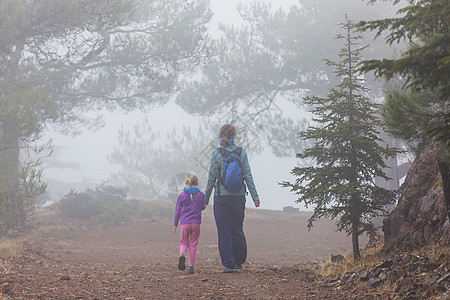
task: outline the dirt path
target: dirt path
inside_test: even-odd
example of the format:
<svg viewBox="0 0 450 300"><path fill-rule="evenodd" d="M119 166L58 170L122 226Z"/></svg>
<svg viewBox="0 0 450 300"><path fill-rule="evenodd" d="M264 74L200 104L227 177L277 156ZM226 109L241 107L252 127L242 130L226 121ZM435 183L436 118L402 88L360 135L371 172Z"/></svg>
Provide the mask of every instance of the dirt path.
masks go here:
<svg viewBox="0 0 450 300"><path fill-rule="evenodd" d="M306 228L306 216L300 213L291 214L248 209L244 228L248 243L248 260L243 269L233 274L223 274L217 247L217 234L210 209L204 214L199 247L196 259L196 274L190 275L177 269L179 235L173 233L170 216L149 220L140 220L129 224L105 226L77 221L63 220L53 212L43 214L36 219L30 232L20 239L23 247L19 254L8 261L9 269L0 278L1 282L8 282L13 289L10 299L326 299L346 299L345 295L317 283L317 279L302 263L329 256L330 254L347 252L350 248L350 240L343 234L334 232L334 224L330 222L321 222L309 233Z"/></svg>

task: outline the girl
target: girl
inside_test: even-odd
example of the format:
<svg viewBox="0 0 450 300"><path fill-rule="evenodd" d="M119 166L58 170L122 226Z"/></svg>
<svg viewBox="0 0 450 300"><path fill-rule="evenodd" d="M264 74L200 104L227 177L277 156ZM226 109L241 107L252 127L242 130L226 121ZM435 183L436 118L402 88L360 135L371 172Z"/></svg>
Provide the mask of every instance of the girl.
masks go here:
<svg viewBox="0 0 450 300"><path fill-rule="evenodd" d="M200 233L201 213L206 207L205 194L197 187L199 180L197 174L191 172L186 174L185 179L185 188L178 198L175 211L174 224L174 232L175 234L179 222L181 226L180 253L178 267L179 270L186 270L185 262L186 258L185 257L187 249L189 249L189 259L187 272L190 274L194 274L194 261Z"/></svg>

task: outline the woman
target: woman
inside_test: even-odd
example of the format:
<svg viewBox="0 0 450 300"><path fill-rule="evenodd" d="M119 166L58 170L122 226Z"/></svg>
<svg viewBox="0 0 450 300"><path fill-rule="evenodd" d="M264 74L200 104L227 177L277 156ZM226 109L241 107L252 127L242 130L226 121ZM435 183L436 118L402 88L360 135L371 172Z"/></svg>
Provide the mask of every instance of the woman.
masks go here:
<svg viewBox="0 0 450 300"><path fill-rule="evenodd" d="M205 192L206 200L207 204L212 192L213 186L215 190L214 199L214 215L218 233L218 245L224 273L232 273L236 269L241 269L247 255L247 249L245 236L243 230L243 223L246 198L245 198L247 186L256 207L260 207L260 202L253 179L246 151L240 147L237 147L234 141L236 136L236 128L230 124L226 124L221 127L219 135L221 148L214 149L212 154L207 185ZM224 162L231 156L237 157L240 162L239 167L242 174L242 183L238 189L230 188L225 179L225 173L224 169L228 168ZM237 166L238 162L233 165Z"/></svg>

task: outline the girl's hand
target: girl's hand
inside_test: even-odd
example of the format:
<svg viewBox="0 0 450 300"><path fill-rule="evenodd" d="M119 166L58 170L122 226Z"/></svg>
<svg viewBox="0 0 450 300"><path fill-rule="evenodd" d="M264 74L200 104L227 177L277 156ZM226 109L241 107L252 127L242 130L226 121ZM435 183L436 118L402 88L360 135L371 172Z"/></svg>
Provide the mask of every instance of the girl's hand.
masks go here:
<svg viewBox="0 0 450 300"><path fill-rule="evenodd" d="M174 226L174 230L173 228L174 233L176 233L177 226Z"/></svg>
<svg viewBox="0 0 450 300"><path fill-rule="evenodd" d="M254 204L256 208L260 207L260 201L254 201Z"/></svg>

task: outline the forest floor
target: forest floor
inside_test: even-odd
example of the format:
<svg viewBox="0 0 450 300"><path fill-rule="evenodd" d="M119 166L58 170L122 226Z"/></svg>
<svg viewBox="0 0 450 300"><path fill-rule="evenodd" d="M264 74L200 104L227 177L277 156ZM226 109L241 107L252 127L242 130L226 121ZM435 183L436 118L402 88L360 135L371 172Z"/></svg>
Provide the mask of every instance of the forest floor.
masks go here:
<svg viewBox="0 0 450 300"><path fill-rule="evenodd" d="M36 215L26 232L11 242L12 254L0 256L0 286L3 292L0 299L346 299L351 297L345 291L324 285L310 267L316 262L338 253L347 254L351 249L351 240L343 233L336 232L334 222L329 220L319 221L309 232L306 226L309 213L272 211L259 209L247 209L244 224L248 247L248 258L243 269L231 274L223 274L217 246L217 235L211 206L207 207L203 215L200 240L195 263L195 274L191 275L177 269L179 250L179 233L174 234L171 207L157 216L136 219L132 222L119 225L103 225L90 221L84 222L63 217L53 205Z"/></svg>

